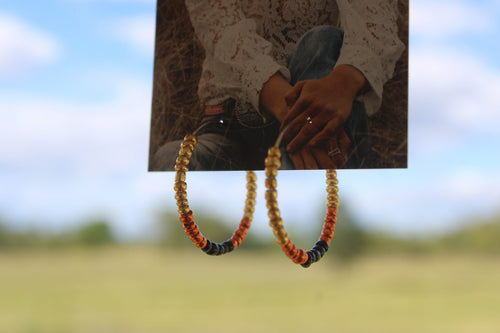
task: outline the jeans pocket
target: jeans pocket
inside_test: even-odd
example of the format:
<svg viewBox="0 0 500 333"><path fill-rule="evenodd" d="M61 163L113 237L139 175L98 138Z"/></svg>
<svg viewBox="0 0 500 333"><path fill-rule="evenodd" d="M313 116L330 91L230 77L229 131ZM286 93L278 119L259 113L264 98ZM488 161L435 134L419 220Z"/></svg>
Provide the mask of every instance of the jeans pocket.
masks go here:
<svg viewBox="0 0 500 333"><path fill-rule="evenodd" d="M253 129L260 128L264 128L271 125L274 122L276 122L275 118L269 114L265 113L261 113L260 111L255 109L251 103L241 101L237 100L234 104L234 108L233 112L237 120L242 127Z"/></svg>

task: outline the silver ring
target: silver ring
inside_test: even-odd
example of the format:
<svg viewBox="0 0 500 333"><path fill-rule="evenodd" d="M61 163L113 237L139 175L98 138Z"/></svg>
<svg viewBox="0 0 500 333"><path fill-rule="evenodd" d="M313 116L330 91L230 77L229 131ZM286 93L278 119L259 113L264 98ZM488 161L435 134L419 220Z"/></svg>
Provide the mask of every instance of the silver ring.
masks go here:
<svg viewBox="0 0 500 333"><path fill-rule="evenodd" d="M339 148L336 148L332 150L327 153L328 156L332 158L337 155L341 154L341 152Z"/></svg>

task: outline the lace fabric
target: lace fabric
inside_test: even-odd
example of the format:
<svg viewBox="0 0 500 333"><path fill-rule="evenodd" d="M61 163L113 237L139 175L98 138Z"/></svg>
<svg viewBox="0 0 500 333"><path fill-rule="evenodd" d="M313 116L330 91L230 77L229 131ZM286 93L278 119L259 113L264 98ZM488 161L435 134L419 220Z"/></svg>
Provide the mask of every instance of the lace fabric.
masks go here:
<svg viewBox="0 0 500 333"><path fill-rule="evenodd" d="M278 71L285 79L290 80L290 75L286 67L288 55L301 36L310 29L322 25L331 25L339 27L344 30L344 42L337 64L349 64L359 69L365 76L372 88L358 98L364 102L369 115L375 113L381 105L383 85L392 75L394 67L404 48L397 34L397 0L336 0L281 0L277 1L263 0L185 0L195 32L205 49L206 56L198 92L202 104L209 105L219 104L230 97L251 104L259 113L259 95L263 84Z"/></svg>

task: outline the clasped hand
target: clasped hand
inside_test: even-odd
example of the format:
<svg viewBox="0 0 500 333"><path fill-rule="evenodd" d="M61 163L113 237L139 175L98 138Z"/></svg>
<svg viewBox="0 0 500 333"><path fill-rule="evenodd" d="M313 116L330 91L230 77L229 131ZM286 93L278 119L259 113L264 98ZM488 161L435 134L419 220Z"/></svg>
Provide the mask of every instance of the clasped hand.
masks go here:
<svg viewBox="0 0 500 333"><path fill-rule="evenodd" d="M297 83L287 94L285 98L289 111L283 121L281 129L286 129L283 139L288 153L297 169L316 169L320 168L329 169L341 168L346 164L350 141L343 127L350 114L355 96L364 84L364 77L358 72L362 76L363 82L359 81L357 77L352 75L352 69L358 70L350 66L350 68L335 69L325 78L302 81Z"/></svg>

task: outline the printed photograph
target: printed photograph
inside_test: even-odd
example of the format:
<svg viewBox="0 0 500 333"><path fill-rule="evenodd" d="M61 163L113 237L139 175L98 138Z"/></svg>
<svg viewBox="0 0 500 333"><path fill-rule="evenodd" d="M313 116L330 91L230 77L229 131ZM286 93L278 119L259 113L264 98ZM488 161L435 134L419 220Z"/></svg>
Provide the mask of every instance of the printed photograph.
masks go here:
<svg viewBox="0 0 500 333"><path fill-rule="evenodd" d="M157 0L157 8L152 107L149 155L149 171L173 171L181 147L195 143L188 168L194 171L245 170L263 170L268 149L274 145L281 149L281 170L322 169L360 169L407 168L408 150L408 0L349 1L345 0L295 0L291 1L243 0Z"/></svg>

